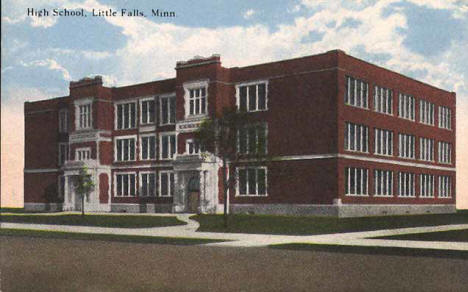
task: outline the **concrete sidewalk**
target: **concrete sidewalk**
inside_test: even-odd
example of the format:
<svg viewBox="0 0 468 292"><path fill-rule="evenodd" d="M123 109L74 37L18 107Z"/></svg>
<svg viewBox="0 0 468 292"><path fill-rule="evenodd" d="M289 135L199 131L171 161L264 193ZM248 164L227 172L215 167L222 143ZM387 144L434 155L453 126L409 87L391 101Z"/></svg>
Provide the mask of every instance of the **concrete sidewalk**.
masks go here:
<svg viewBox="0 0 468 292"><path fill-rule="evenodd" d="M197 238L227 240L223 242L206 244L212 246L253 247L267 246L273 244L298 243L325 244L337 245L360 246L398 247L411 248L418 248L442 250L451 250L468 251L468 242L462 242L414 241L402 240L376 239L369 238L372 237L443 231L468 229L468 224L449 225L428 227L420 227L358 232L315 235L280 235L258 234L203 232L196 232L199 226L198 222L189 218L192 214L176 214L178 219L187 223L187 225L183 225L166 227L142 228L115 228L80 226L50 225L15 223L1 223L0 228L39 230L82 233L111 234L145 236Z"/></svg>

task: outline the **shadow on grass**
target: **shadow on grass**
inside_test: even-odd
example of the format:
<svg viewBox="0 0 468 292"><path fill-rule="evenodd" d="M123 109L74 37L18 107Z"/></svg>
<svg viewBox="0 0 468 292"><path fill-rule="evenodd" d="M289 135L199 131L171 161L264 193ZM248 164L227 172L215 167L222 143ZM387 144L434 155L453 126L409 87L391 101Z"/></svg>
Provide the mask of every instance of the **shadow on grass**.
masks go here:
<svg viewBox="0 0 468 292"><path fill-rule="evenodd" d="M468 213L466 210L451 214L436 214L414 215L369 217L349 218L298 216L249 215L237 214L230 214L228 228L224 228L222 215L198 215L190 217L200 223L200 228L196 231L213 232L221 232L244 233L297 235L305 235L324 234L378 230L415 227L460 224L468 224Z"/></svg>
<svg viewBox="0 0 468 292"><path fill-rule="evenodd" d="M21 223L40 224L63 225L83 226L106 227L131 228L137 228L160 227L170 226L185 225L186 223L179 220L174 216L150 216L128 215L123 216L115 215L100 215L86 214L84 217L78 214L53 215L9 214L8 215L2 214L0 217L1 222Z"/></svg>
<svg viewBox="0 0 468 292"><path fill-rule="evenodd" d="M223 242L225 240L219 240L195 238L158 237L146 236L121 235L107 234L72 233L70 232L43 231L20 229L8 229L2 228L0 231L0 236L9 236L22 237L41 238L64 239L80 240L103 241L126 242L135 243L158 244L183 245L195 245L219 242Z"/></svg>
<svg viewBox="0 0 468 292"><path fill-rule="evenodd" d="M439 258L462 259L468 259L468 251L446 250L424 249L411 248L391 247L359 246L330 245L318 244L296 243L290 244L285 244L271 245L268 247L275 249L295 250L302 251L330 252L335 253L353 254L372 255L377 255L415 257L432 257Z"/></svg>
<svg viewBox="0 0 468 292"><path fill-rule="evenodd" d="M443 231L423 233L418 233L398 235L391 236L373 237L375 239L405 240L426 241L437 241L460 242L468 242L468 229L464 229L462 230L457 230Z"/></svg>

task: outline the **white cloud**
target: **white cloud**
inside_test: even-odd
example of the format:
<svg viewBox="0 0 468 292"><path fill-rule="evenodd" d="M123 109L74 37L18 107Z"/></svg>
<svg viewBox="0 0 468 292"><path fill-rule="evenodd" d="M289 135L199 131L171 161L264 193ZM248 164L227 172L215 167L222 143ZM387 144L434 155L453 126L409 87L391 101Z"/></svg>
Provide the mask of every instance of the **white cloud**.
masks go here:
<svg viewBox="0 0 468 292"><path fill-rule="evenodd" d="M37 60L29 62L25 62L21 61L20 64L25 67L46 67L49 69L58 71L61 73L64 80L68 81L72 80L71 75L70 77L69 71L62 66L56 61L52 59L47 59L43 60Z"/></svg>
<svg viewBox="0 0 468 292"><path fill-rule="evenodd" d="M256 12L256 11L252 9L247 9L249 10L245 11L243 15L244 19L251 19Z"/></svg>
<svg viewBox="0 0 468 292"><path fill-rule="evenodd" d="M50 16L46 17L36 17L32 16L30 17L31 21L31 26L35 27L39 27L48 28L55 25L57 23L58 19L58 17L54 17Z"/></svg>

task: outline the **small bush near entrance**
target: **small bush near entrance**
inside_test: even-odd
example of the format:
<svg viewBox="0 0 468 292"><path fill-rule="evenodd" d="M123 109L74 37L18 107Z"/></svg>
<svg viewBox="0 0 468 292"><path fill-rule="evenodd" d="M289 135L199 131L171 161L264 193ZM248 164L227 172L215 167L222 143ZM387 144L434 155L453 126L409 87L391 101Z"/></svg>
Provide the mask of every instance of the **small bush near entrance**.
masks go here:
<svg viewBox="0 0 468 292"><path fill-rule="evenodd" d="M229 216L229 220L228 229L224 228L222 215L197 215L191 218L197 220L200 224L198 231L217 232L248 233L271 234L298 235L306 235L336 233L365 231L426 226L430 226L454 224L463 224L468 223L468 211L460 211L453 214L439 214L417 215L370 217L348 218L300 216L248 215L233 214Z"/></svg>
<svg viewBox="0 0 468 292"><path fill-rule="evenodd" d="M135 228L157 227L183 225L187 223L178 220L175 216L153 216L131 215L125 215L121 216L117 215L96 215L88 214L84 217L78 214L52 215L34 215L10 214L6 215L2 214L1 218L1 222L27 223L38 224L69 225L85 226L106 227Z"/></svg>

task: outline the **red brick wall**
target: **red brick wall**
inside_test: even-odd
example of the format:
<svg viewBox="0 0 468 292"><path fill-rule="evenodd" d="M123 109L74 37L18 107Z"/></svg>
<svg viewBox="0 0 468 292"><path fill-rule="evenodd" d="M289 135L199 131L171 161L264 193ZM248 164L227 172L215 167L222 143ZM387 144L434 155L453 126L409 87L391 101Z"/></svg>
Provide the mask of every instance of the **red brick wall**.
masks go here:
<svg viewBox="0 0 468 292"><path fill-rule="evenodd" d="M106 203L108 202L109 180L108 175L106 174L100 174L99 177L99 187L100 191L99 198L100 203Z"/></svg>
<svg viewBox="0 0 468 292"><path fill-rule="evenodd" d="M24 173L24 203L52 203L61 202L64 200L62 198L58 198L58 173L52 172L48 173Z"/></svg>

